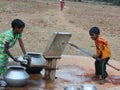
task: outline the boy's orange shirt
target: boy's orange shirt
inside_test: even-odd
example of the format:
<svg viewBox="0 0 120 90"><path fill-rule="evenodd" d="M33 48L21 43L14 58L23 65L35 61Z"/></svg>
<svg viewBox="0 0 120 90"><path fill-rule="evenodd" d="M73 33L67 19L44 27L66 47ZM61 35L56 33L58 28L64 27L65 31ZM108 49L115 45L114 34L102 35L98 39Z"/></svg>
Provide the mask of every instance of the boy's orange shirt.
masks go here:
<svg viewBox="0 0 120 90"><path fill-rule="evenodd" d="M100 56L101 55L102 55L101 59L104 59L111 56L111 53L110 48L106 40L104 40L101 36L97 36L99 37L95 40L96 50L97 50L96 53L96 57Z"/></svg>

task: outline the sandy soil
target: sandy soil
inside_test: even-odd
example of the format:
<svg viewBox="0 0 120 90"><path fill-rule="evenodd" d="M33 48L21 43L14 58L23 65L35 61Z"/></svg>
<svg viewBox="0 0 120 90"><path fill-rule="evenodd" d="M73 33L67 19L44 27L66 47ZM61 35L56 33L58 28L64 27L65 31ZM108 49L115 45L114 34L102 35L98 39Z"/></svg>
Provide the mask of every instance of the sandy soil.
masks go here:
<svg viewBox="0 0 120 90"><path fill-rule="evenodd" d="M46 46L53 32L68 32L72 33L72 37L71 37L70 41L79 46L93 53L95 53L95 48L94 43L90 38L88 34L89 29L93 26L97 26L100 27L101 31L101 35L109 42L111 48L112 54L112 55L111 59L115 60L119 60L120 56L119 54L120 52L120 44L119 46L120 38L120 24L119 26L120 20L120 7L115 6L103 5L93 4L80 2L82 3L66 2L68 1L65 2L66 8L62 11L60 11L59 5L59 1L39 0L4 0L0 0L0 27L0 32L6 31L7 30L11 27L10 24L13 19L18 18L22 19L26 24L26 27L23 34L23 38L25 46L27 51L38 52L44 52ZM63 54L72 55L85 55L78 50L68 45L65 50ZM19 50L19 45L14 45L16 46L12 49L13 54L16 55L21 55L21 50Z"/></svg>

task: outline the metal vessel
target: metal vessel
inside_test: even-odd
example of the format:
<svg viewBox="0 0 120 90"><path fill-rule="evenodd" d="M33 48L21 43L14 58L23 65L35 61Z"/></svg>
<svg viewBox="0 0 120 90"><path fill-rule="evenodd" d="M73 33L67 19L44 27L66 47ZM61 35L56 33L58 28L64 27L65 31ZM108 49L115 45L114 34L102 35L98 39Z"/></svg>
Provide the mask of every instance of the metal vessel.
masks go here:
<svg viewBox="0 0 120 90"><path fill-rule="evenodd" d="M12 86L13 86L17 87L26 85L29 79L29 75L28 74L25 70L26 68L22 66L9 66L7 70L3 76L5 81L6 81L7 85Z"/></svg>
<svg viewBox="0 0 120 90"><path fill-rule="evenodd" d="M35 73L36 74L36 73L40 73L40 72L43 69L43 66L45 66L46 62L45 58L43 56L41 53L36 53L36 52L27 52L26 57L23 56L19 56L17 57L17 60L20 61L22 66L26 67L26 70L28 73ZM31 57L31 59L30 62L28 63L27 56ZM26 60L25 59L26 59ZM26 61L26 62L25 62Z"/></svg>
<svg viewBox="0 0 120 90"><path fill-rule="evenodd" d="M63 90L82 90L78 87L74 86L68 86L63 88L65 89Z"/></svg>
<svg viewBox="0 0 120 90"><path fill-rule="evenodd" d="M97 90L96 86L91 84L85 84L81 85L81 90Z"/></svg>

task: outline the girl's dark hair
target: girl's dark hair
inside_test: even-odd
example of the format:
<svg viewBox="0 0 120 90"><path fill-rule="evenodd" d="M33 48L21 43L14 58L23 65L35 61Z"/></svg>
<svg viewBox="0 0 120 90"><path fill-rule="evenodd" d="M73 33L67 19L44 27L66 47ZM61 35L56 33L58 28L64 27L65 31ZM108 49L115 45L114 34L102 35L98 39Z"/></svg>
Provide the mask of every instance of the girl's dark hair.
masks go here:
<svg viewBox="0 0 120 90"><path fill-rule="evenodd" d="M100 35L100 29L97 27L92 27L89 31L90 36L92 33L93 33L97 35Z"/></svg>
<svg viewBox="0 0 120 90"><path fill-rule="evenodd" d="M12 28L22 28L23 27L24 29L25 25L25 24L22 20L18 19L14 19L11 24Z"/></svg>

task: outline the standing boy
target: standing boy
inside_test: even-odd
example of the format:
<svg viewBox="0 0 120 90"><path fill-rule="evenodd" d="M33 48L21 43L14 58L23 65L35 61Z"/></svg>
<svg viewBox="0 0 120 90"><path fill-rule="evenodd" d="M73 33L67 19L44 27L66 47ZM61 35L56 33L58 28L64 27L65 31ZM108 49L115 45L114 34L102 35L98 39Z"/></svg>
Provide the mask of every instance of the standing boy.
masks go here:
<svg viewBox="0 0 120 90"><path fill-rule="evenodd" d="M105 80L108 75L108 73L106 71L106 65L110 58L111 54L110 48L106 40L101 37L100 34L100 29L97 27L92 27L89 31L90 36L92 40L94 40L96 47L96 53L97 54L93 55L93 59L94 57L96 59L95 64L95 76L91 77L94 79L97 79L98 77L98 80L100 75L102 79L101 79L99 83L102 84L106 83L105 82ZM98 60L99 57L100 60Z"/></svg>

